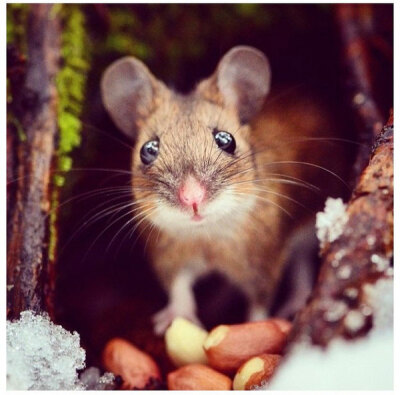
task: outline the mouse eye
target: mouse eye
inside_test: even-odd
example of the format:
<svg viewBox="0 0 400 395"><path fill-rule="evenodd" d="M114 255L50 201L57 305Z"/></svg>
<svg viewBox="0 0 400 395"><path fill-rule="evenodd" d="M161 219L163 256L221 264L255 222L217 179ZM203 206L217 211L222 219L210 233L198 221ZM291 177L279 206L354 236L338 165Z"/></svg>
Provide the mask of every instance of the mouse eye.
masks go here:
<svg viewBox="0 0 400 395"><path fill-rule="evenodd" d="M157 157L159 153L159 141L157 140L153 140L145 143L142 147L140 151L140 157L142 162L146 165L147 165L153 162Z"/></svg>
<svg viewBox="0 0 400 395"><path fill-rule="evenodd" d="M221 131L216 129L213 130L214 139L219 148L225 151L230 154L233 154L236 148L236 142L233 136L229 133L225 131Z"/></svg>

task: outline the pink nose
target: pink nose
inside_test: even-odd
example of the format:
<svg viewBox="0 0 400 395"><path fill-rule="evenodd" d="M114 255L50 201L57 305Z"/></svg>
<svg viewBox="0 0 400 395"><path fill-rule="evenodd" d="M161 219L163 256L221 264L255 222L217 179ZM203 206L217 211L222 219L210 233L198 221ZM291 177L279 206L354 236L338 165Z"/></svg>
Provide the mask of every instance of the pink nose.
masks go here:
<svg viewBox="0 0 400 395"><path fill-rule="evenodd" d="M179 190L179 199L183 205L188 206L193 206L193 205L197 206L204 200L206 193L205 189L194 177L189 175L183 183Z"/></svg>

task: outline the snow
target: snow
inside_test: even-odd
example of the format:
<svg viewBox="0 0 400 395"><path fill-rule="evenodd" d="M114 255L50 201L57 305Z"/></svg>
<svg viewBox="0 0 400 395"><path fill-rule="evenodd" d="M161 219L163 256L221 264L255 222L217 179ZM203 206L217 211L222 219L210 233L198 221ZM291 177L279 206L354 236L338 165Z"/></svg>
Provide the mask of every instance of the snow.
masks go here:
<svg viewBox="0 0 400 395"><path fill-rule="evenodd" d="M370 258L373 263L375 264L376 270L382 272L386 270L390 266L390 262L389 259L378 254L372 254L371 258Z"/></svg>
<svg viewBox="0 0 400 395"><path fill-rule="evenodd" d="M365 302L371 307L374 315L374 327L377 329L382 328L393 327L393 294L394 290L393 277L383 278L379 280L374 284L365 284L363 288L363 293L365 298Z"/></svg>
<svg viewBox="0 0 400 395"><path fill-rule="evenodd" d="M393 390L393 278L379 279L375 284L368 284L363 287L364 302L367 303L373 314L373 327L367 336L356 340L348 341L338 338L330 342L325 350L320 347L312 345L305 341L299 343L293 348L268 386L263 387L270 390ZM346 315L345 324L354 329L363 325L363 314L357 310L350 310Z"/></svg>
<svg viewBox="0 0 400 395"><path fill-rule="evenodd" d="M347 341L340 339L334 340L326 351L318 347L301 344L295 349L293 354L281 368L268 387L268 390L393 390L393 331L388 330L370 337L356 341L350 345Z"/></svg>
<svg viewBox="0 0 400 395"><path fill-rule="evenodd" d="M77 370L85 368L85 352L80 346L80 338L77 332L70 333L61 326L53 324L46 314L36 315L30 311L21 312L20 320L11 322L7 321L6 335L7 339L7 390L69 390L104 389L113 382L114 376L110 373L106 373L102 378L97 368L90 368L83 372L80 381Z"/></svg>
<svg viewBox="0 0 400 395"><path fill-rule="evenodd" d="M349 333L351 334L355 334L362 329L365 325L366 319L365 314L358 310L350 310L347 314L344 320L344 325Z"/></svg>
<svg viewBox="0 0 400 395"><path fill-rule="evenodd" d="M336 274L337 278L342 280L346 280L350 278L352 271L352 269L350 265L343 265L337 269Z"/></svg>
<svg viewBox="0 0 400 395"><path fill-rule="evenodd" d="M336 199L330 197L326 199L324 211L317 213L316 218L316 224L317 236L320 242L321 247L326 243L335 241L343 232L344 227L348 220L348 216L346 210L347 206L340 197Z"/></svg>
<svg viewBox="0 0 400 395"><path fill-rule="evenodd" d="M328 309L325 312L324 316L324 320L328 322L336 322L343 318L347 313L348 312L348 308L347 304L341 301L334 301L336 302L332 302Z"/></svg>

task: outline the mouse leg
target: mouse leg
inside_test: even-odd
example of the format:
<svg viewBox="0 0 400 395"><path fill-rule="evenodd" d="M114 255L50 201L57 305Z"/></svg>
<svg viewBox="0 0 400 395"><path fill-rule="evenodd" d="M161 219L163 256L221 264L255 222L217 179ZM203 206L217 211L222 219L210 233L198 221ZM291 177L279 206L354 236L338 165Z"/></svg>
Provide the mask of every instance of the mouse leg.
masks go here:
<svg viewBox="0 0 400 395"><path fill-rule="evenodd" d="M255 302L250 302L249 310L248 315L248 320L251 321L260 321L264 320L268 318L267 308L263 305Z"/></svg>
<svg viewBox="0 0 400 395"><path fill-rule="evenodd" d="M183 317L201 326L201 324L196 315L196 303L192 287L195 280L194 273L186 269L178 273L171 285L168 305L153 316L154 333L158 335L163 335L174 319L178 317Z"/></svg>
<svg viewBox="0 0 400 395"><path fill-rule="evenodd" d="M266 296L261 293L258 293L255 288L252 280L246 287L241 289L245 292L248 301L248 305L247 320L252 322L255 321L261 321L267 319L269 316L267 306L267 300Z"/></svg>

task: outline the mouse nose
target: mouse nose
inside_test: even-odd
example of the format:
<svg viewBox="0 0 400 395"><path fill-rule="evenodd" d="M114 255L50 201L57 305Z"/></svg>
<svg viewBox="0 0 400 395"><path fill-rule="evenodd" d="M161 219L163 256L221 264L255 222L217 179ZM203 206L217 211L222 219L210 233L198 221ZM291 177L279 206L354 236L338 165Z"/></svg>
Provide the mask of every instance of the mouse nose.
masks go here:
<svg viewBox="0 0 400 395"><path fill-rule="evenodd" d="M197 206L204 201L206 193L205 187L201 185L199 181L196 180L193 176L189 175L183 183L180 188L178 193L179 199L182 204L186 206L193 206L193 205Z"/></svg>

